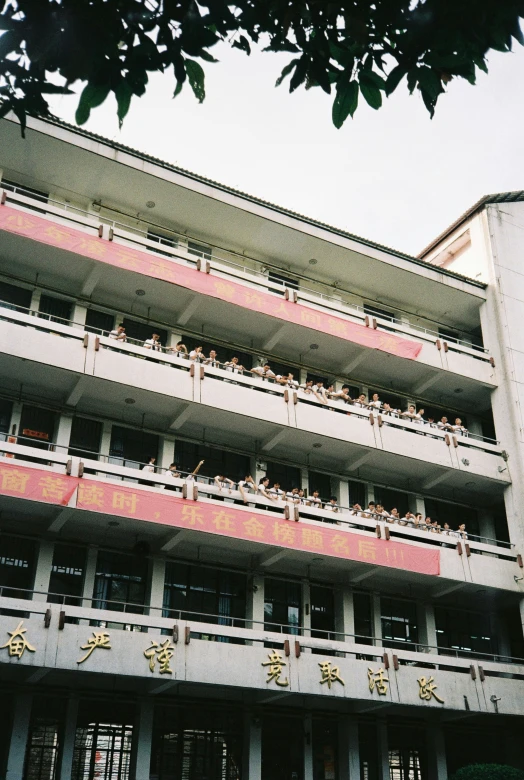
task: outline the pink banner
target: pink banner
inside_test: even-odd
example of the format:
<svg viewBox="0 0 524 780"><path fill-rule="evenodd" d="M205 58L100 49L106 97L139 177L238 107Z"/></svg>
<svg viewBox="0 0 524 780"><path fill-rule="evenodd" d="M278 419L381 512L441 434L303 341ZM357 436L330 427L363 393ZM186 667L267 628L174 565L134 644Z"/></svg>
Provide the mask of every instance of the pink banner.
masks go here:
<svg viewBox="0 0 524 780"><path fill-rule="evenodd" d="M0 229L28 237L40 242L67 250L101 262L165 281L264 314L317 331L323 332L348 341L409 359L417 358L423 346L419 343L332 316L258 290L248 288L242 284L216 277L153 255L87 234L68 226L57 224L32 214L28 214L4 205L0 210Z"/></svg>
<svg viewBox="0 0 524 780"><path fill-rule="evenodd" d="M440 551L436 550L344 532L334 526L306 524L268 515L256 513L224 503L213 504L179 498L168 491L155 492L126 486L121 483L115 484L60 475L12 463L0 463L0 494L29 500L55 504L115 516L127 517L168 526L173 528L188 529L339 558L395 568L425 574L438 575L440 571ZM73 495L78 486L78 493L74 501Z"/></svg>

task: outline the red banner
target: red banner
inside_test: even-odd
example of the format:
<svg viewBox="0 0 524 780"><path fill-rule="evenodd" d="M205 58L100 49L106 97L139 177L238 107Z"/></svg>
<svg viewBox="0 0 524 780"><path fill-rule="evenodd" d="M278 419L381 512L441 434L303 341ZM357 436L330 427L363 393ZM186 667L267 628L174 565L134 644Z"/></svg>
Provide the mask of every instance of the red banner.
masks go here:
<svg viewBox="0 0 524 780"><path fill-rule="evenodd" d="M291 521L283 518L253 512L223 503L210 503L179 498L168 491L153 491L100 481L65 476L10 463L0 463L0 494L60 505L68 505L74 508L161 524L174 528L187 529L334 557L391 567L424 574L438 575L440 571L440 551L436 550L349 533L338 528ZM76 500L71 500L78 486Z"/></svg>
<svg viewBox="0 0 524 780"><path fill-rule="evenodd" d="M227 302L295 324L338 337L348 341L409 359L416 359L422 347L419 343L348 321L339 317L316 311L306 306L288 301L229 280L225 280L141 251L89 235L71 227L55 223L34 215L29 215L4 205L0 210L0 229L28 237L40 242L67 250L101 262L172 283Z"/></svg>

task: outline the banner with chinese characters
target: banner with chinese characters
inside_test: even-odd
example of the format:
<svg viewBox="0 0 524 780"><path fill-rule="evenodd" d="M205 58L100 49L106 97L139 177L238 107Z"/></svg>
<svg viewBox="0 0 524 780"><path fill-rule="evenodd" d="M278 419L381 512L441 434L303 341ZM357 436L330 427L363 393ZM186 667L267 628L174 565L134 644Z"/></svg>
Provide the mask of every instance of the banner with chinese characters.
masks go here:
<svg viewBox="0 0 524 780"><path fill-rule="evenodd" d="M243 285L235 282L216 277L147 253L90 235L63 224L55 224L34 214L29 215L5 205L0 208L0 229L28 237L40 242L74 252L101 262L172 283L224 301L295 324L333 335L348 341L409 359L417 358L422 347L419 343L355 323L310 308Z"/></svg>
<svg viewBox="0 0 524 780"><path fill-rule="evenodd" d="M433 575L440 574L440 554L438 549L429 549L400 542L381 540L343 531L334 526L298 522L234 507L229 504L215 504L178 498L169 491L152 491L111 483L64 476L11 463L0 463L0 494L45 502L166 525L174 528L187 529L355 561Z"/></svg>

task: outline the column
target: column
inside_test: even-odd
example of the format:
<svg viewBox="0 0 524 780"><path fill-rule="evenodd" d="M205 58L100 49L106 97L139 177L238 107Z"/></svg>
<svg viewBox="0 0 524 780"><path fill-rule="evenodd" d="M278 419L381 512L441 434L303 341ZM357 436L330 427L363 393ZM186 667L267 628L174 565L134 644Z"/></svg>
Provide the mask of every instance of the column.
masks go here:
<svg viewBox="0 0 524 780"><path fill-rule="evenodd" d="M303 637L306 639L311 637L311 607L310 588L310 584L308 580L302 580L302 586L301 590L302 594L302 611ZM311 648L304 648L302 652L311 653Z"/></svg>
<svg viewBox="0 0 524 780"><path fill-rule="evenodd" d="M254 574L251 580L251 587L248 586L246 600L246 619L247 617L246 627L258 631L263 630L264 622L264 577L258 574ZM250 641L246 643L253 645L254 643ZM262 644L257 641L257 645Z"/></svg>
<svg viewBox="0 0 524 780"><path fill-rule="evenodd" d="M8 756L7 765L6 780L22 780L26 750L29 734L30 720L32 704L32 695L23 693L15 695L13 721L11 739Z"/></svg>
<svg viewBox="0 0 524 780"><path fill-rule="evenodd" d="M98 548L95 546L90 546L87 551L86 566L82 596L83 596L81 607L91 608L96 574L96 568L98 552ZM85 625L89 624L89 620L81 620L80 624Z"/></svg>
<svg viewBox="0 0 524 780"><path fill-rule="evenodd" d="M342 508L348 508L350 504L349 488L348 481L343 479L331 478L331 486L332 494L336 495L338 500L339 506Z"/></svg>
<svg viewBox="0 0 524 780"><path fill-rule="evenodd" d="M174 437L164 436L161 440L158 462L158 466L162 469L167 470L171 464L175 459L174 453L175 451L175 441Z"/></svg>
<svg viewBox="0 0 524 780"><path fill-rule="evenodd" d="M408 494L408 503L410 511L415 514L420 513L425 518L425 503L424 498L425 497L413 494Z"/></svg>
<svg viewBox="0 0 524 780"><path fill-rule="evenodd" d="M73 417L63 413L60 415L57 432L55 438L56 447L55 448L58 453L67 454L69 446Z"/></svg>
<svg viewBox="0 0 524 780"><path fill-rule="evenodd" d="M311 714L307 714L304 719L304 780L313 780L313 726Z"/></svg>
<svg viewBox="0 0 524 780"><path fill-rule="evenodd" d="M496 539L495 520L492 512L485 510L479 510L478 513L479 529L481 538L481 542L489 544L494 544L494 540Z"/></svg>
<svg viewBox="0 0 524 780"><path fill-rule="evenodd" d="M390 780L389 757L389 751L387 725L385 721L381 720L377 720L377 740L378 758L377 762L378 774L378 780Z"/></svg>
<svg viewBox="0 0 524 780"><path fill-rule="evenodd" d="M300 487L304 490L306 497L309 493L309 477L307 468L300 468L301 479L301 483Z"/></svg>
<svg viewBox="0 0 524 780"><path fill-rule="evenodd" d="M47 594L49 590L49 584L51 573L54 548L54 542L45 540L41 540L39 548L33 589L35 590L34 600L47 602Z"/></svg>
<svg viewBox="0 0 524 780"><path fill-rule="evenodd" d="M151 574L150 586L149 605L150 603L149 614L155 616L162 617L162 611L164 594L165 572L166 563L165 559L155 558L150 563L150 576Z"/></svg>
<svg viewBox="0 0 524 780"><path fill-rule="evenodd" d="M84 329L86 321L87 307L76 302L73 308L72 321L73 327Z"/></svg>
<svg viewBox="0 0 524 780"><path fill-rule="evenodd" d="M437 652L437 637L434 604L419 602L417 605L417 610L419 629L419 640L421 644L429 646L429 652Z"/></svg>
<svg viewBox="0 0 524 780"><path fill-rule="evenodd" d="M338 634L337 641L353 642L355 630L354 617L353 591L348 587L344 587L335 591L335 626Z"/></svg>
<svg viewBox="0 0 524 780"><path fill-rule="evenodd" d="M476 418L471 418L468 413L467 419L467 423L469 432L479 436L483 436L482 425L480 420Z"/></svg>
<svg viewBox="0 0 524 780"><path fill-rule="evenodd" d="M108 460L110 451L111 434L112 428L112 423L107 421L103 421L103 427L100 446L100 451L103 460Z"/></svg>
<svg viewBox="0 0 524 780"><path fill-rule="evenodd" d="M13 435L19 435L22 433L19 429L22 410L22 403L18 402L13 402L12 412L9 431L10 433L14 430Z"/></svg>
<svg viewBox="0 0 524 780"><path fill-rule="evenodd" d="M346 716L342 716L338 722L338 774L339 780L360 780L359 732L358 726L358 722Z"/></svg>
<svg viewBox="0 0 524 780"><path fill-rule="evenodd" d="M250 780L261 780L262 770L262 729L260 717L259 717L248 711L244 721L245 725L244 738L244 763L245 771L241 774Z"/></svg>
<svg viewBox="0 0 524 780"><path fill-rule="evenodd" d="M427 732L428 762L428 780L447 780L448 776L447 769L444 734L442 728L439 724L431 722L428 727Z"/></svg>
<svg viewBox="0 0 524 780"><path fill-rule="evenodd" d="M371 483L366 483L366 506L371 501L375 501L375 496L374 485L370 484Z"/></svg>
<svg viewBox="0 0 524 780"><path fill-rule="evenodd" d="M39 309L41 295L41 291L39 290L34 290L32 294L31 302L30 305L30 309L33 311L38 311Z"/></svg>
<svg viewBox="0 0 524 780"><path fill-rule="evenodd" d="M78 699L74 697L70 697L67 703L61 755L59 767L59 777L65 779L71 777L75 743L76 733L76 727L78 712Z"/></svg>
<svg viewBox="0 0 524 780"><path fill-rule="evenodd" d="M138 702L138 711L135 723L135 732L133 740L134 744L134 761L132 760L134 767L131 772L131 776L133 780L149 780L150 776L151 750L151 745L153 732L154 704L152 699L148 698Z"/></svg>
<svg viewBox="0 0 524 780"><path fill-rule="evenodd" d="M168 347L175 347L178 342L182 341L182 336L180 333L168 332L168 337L166 345Z"/></svg>
<svg viewBox="0 0 524 780"><path fill-rule="evenodd" d="M373 593L372 596L373 624L373 631L375 639L374 646L378 646L382 644L382 635L381 612L381 608L380 595Z"/></svg>

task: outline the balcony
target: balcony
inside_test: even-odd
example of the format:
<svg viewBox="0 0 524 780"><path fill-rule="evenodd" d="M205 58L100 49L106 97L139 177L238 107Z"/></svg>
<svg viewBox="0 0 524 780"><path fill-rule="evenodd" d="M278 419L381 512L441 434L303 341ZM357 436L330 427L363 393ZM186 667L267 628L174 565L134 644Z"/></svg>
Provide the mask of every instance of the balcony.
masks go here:
<svg viewBox="0 0 524 780"><path fill-rule="evenodd" d="M0 638L5 639L22 623L24 640L30 645L18 656L5 647L0 652L0 670L16 681L31 670L36 680L47 672L75 673L75 685L81 685L79 674L100 675L102 685L105 675L141 678L143 690L157 691L181 683L213 687L218 685L252 690L255 703L262 703L270 695L275 701L281 696L297 696L302 707L305 696L322 697L321 706L331 707L351 701L357 710L363 705L368 708L383 704L414 707L413 714L423 718L422 710L433 709L464 712L464 706L471 713L494 713L494 699L499 713L519 716L524 688L524 666L521 659L501 659L483 655L473 659L438 655L433 648L420 648L416 651L389 648L380 642L365 644L360 637L339 635L337 639L302 636L298 627L286 634L266 631L255 621L247 621L243 627L210 623L209 616L187 620L181 615L163 617L161 611L149 608L149 614L132 614L133 630L117 630L128 626L129 617L114 604L107 610L94 609L86 602L76 606L47 603L47 594L27 593L28 599L0 596L0 609L14 611L14 616L0 616ZM159 655L161 647L167 650L163 657Z"/></svg>
<svg viewBox="0 0 524 780"><path fill-rule="evenodd" d="M83 331L80 327L50 321L38 313L1 308L0 313L0 362L5 378L4 389L18 395L21 385L29 397L47 399L83 413L112 415L114 420L121 419L126 400L132 395L133 407L124 419L135 425L146 418L149 428L199 438L215 439L224 445L300 462L299 453L310 452L311 466L374 479L379 471L397 484L405 478L414 490L422 491L434 486L466 489L472 475L483 478L475 484L477 498L498 496L511 479L500 443L474 435L455 436L396 417L389 417L337 401L320 404L311 395L264 380L197 363Z"/></svg>
<svg viewBox="0 0 524 780"><path fill-rule="evenodd" d="M215 257L212 252L198 256L185 240L176 238L176 246L164 245L148 238L148 234L114 222L109 224L75 208L52 202L45 205L45 215L34 216L34 209L42 213L42 204L19 191L3 190L3 200L7 206L2 223L6 259L33 265L27 253L27 240L43 241L31 272L41 271L42 262L48 274L77 289L80 275L92 273L93 260L107 263L104 279L97 283L101 293L116 306L123 292L121 268L138 278L144 275L151 277L155 314L172 317L173 301L168 282L177 284L178 322L184 325L190 321L201 332L201 313L205 307L208 332L232 333L231 304L235 304L238 337L252 332L259 348L266 350L278 343L281 358L290 359L307 352L313 339L319 343L319 367L333 369L334 363L349 372L364 364L369 381L378 382L395 378L398 388L438 386L445 394L450 375L466 400L487 402L486 392L497 385L494 363L487 350L461 339L442 339L439 334L406 319L398 322L367 314L363 308L303 286L294 291L268 279L267 275L234 261L226 256ZM22 212L33 215L29 221L42 227L39 233L15 217ZM84 262L63 262L72 253ZM62 225L53 234L47 227L49 223ZM9 210L11 223L5 216ZM164 280L162 286L155 279Z"/></svg>

